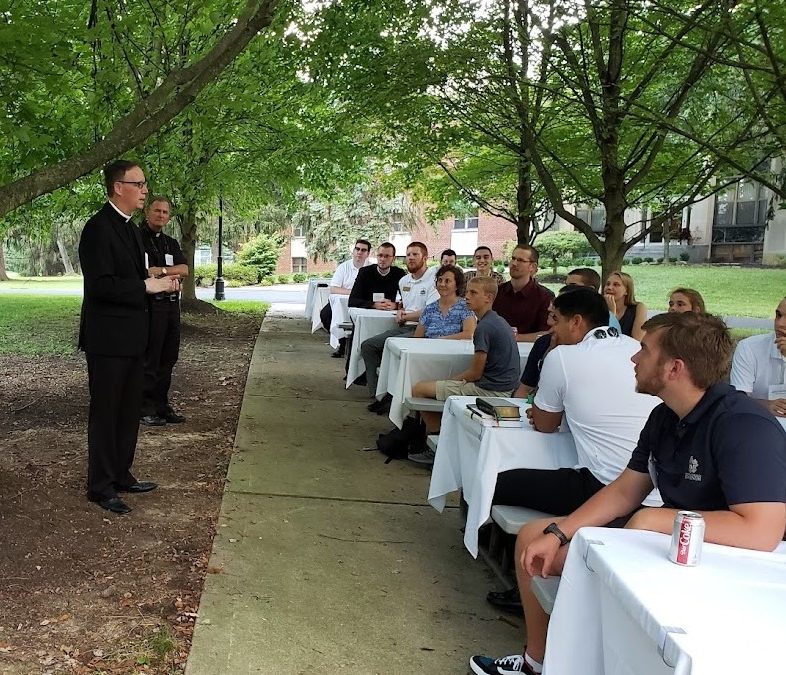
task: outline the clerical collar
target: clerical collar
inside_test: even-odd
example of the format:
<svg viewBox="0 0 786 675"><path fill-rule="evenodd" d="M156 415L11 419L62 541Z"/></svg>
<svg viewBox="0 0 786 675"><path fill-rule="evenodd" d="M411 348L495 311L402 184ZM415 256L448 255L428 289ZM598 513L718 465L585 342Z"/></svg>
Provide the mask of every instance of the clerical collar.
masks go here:
<svg viewBox="0 0 786 675"><path fill-rule="evenodd" d="M126 214L117 207L111 200L112 199L108 200L108 202L114 209L114 210L124 218L125 222L127 222L131 220L131 216Z"/></svg>
<svg viewBox="0 0 786 675"><path fill-rule="evenodd" d="M384 272L378 267L378 273L382 276L387 276L387 275L390 271L391 268L390 267Z"/></svg>

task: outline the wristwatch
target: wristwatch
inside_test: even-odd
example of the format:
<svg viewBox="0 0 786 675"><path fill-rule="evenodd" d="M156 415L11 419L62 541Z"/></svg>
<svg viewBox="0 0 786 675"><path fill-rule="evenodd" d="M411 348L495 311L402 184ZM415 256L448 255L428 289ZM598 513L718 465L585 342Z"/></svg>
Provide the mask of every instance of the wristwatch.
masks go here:
<svg viewBox="0 0 786 675"><path fill-rule="evenodd" d="M553 534L558 538L560 542L560 546L563 546L569 543L568 537L563 533L555 522L551 522L543 531L543 534Z"/></svg>

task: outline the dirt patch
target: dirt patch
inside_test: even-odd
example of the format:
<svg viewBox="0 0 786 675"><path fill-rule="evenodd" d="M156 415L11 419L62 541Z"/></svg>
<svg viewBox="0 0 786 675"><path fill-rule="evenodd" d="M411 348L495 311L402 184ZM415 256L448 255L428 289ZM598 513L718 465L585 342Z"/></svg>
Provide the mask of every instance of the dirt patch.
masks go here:
<svg viewBox="0 0 786 675"><path fill-rule="evenodd" d="M36 358L0 355L0 673L170 673L183 671L208 561L250 358L260 321L243 315L184 315L183 343L172 387L172 402L188 419L186 423L151 429L142 426L134 467L137 478L158 481L160 489L145 495L129 495L127 501L135 510L127 516L114 516L87 502L85 492L86 459L87 377L83 355Z"/></svg>

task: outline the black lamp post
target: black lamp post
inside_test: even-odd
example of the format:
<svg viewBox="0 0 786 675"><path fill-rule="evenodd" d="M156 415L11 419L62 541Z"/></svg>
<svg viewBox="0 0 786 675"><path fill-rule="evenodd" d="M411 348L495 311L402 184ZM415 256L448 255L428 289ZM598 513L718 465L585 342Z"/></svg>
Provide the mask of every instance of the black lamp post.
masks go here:
<svg viewBox="0 0 786 675"><path fill-rule="evenodd" d="M225 283L223 277L222 236L223 238L223 199L220 195L219 202L218 235L217 276L215 282L215 300L219 301L225 299Z"/></svg>

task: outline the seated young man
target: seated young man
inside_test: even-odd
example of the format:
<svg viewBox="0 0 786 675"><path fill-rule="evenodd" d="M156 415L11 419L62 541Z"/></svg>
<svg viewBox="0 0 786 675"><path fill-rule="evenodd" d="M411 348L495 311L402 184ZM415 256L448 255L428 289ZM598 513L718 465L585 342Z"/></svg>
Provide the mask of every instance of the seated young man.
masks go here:
<svg viewBox="0 0 786 675"><path fill-rule="evenodd" d="M437 399L443 401L454 395L477 396L510 396L517 386L520 368L520 359L517 344L510 325L491 309L499 286L492 277L475 277L467 283L466 303L479 319L473 336L474 358L469 368L457 376L455 380L428 381L417 382L413 387L413 396ZM429 431L437 431L442 415L435 413L422 413Z"/></svg>
<svg viewBox="0 0 786 675"><path fill-rule="evenodd" d="M549 433L556 431L565 419L573 434L578 457L578 467L553 470L517 469L502 472L498 476L493 503L530 508L559 516L566 516L620 475L629 462L639 436L652 410L660 401L654 396L637 393L632 357L640 348L638 341L609 329L607 306L603 297L590 288L565 287L553 302L551 335L556 345L544 358L533 406L527 411L531 422L538 431ZM518 589L514 588L503 592L490 592L486 598L491 604L511 612L521 613ZM653 507L661 504L660 497L655 492L646 502Z"/></svg>
<svg viewBox="0 0 786 675"><path fill-rule="evenodd" d="M525 652L495 660L489 657L473 656L470 660L471 671L479 675L533 674L542 672L549 619L529 587L532 577L560 574L570 539L580 527L604 525L636 510L656 483L665 507L639 509L628 521L626 527L670 534L678 510L701 512L706 523L705 542L771 552L782 540L786 526L786 432L770 412L723 381L728 369L733 345L725 324L717 317L687 313L661 314L645 322L641 350L634 355L637 391L657 396L663 401L650 415L625 472L567 517L526 524L517 537L516 569L527 626L527 644Z"/></svg>
<svg viewBox="0 0 786 675"><path fill-rule="evenodd" d="M737 389L746 393L777 416L786 418L786 396L771 391L776 387L781 391L786 380L786 296L775 309L774 332L751 336L740 341L737 346L733 358L730 379L731 384Z"/></svg>

